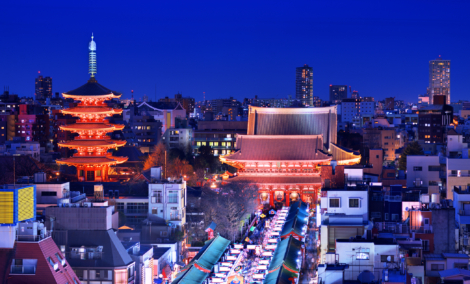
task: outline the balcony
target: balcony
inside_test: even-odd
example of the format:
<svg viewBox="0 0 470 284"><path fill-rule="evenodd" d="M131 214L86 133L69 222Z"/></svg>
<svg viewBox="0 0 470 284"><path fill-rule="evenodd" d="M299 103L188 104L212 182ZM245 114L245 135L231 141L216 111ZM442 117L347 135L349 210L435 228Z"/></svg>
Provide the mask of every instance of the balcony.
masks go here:
<svg viewBox="0 0 470 284"><path fill-rule="evenodd" d="M34 275L36 271L36 266L34 265L11 265L11 269L10 274L25 274Z"/></svg>
<svg viewBox="0 0 470 284"><path fill-rule="evenodd" d="M425 227L423 226L409 226L394 222L379 222L381 223L376 223L376 227L378 228L379 232L387 232L405 234L409 234L413 232L416 233L426 234L427 233L433 233L433 227L430 225Z"/></svg>
<svg viewBox="0 0 470 284"><path fill-rule="evenodd" d="M170 214L170 221L181 221L182 219L182 215L176 214Z"/></svg>
<svg viewBox="0 0 470 284"><path fill-rule="evenodd" d="M457 222L461 225L470 224L470 213L469 211L459 210L458 219L457 217Z"/></svg>

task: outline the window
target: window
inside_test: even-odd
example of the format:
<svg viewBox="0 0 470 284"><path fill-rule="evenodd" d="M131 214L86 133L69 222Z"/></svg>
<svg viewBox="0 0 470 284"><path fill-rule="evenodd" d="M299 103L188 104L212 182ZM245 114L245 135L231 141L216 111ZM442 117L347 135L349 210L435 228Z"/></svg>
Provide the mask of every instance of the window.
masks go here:
<svg viewBox="0 0 470 284"><path fill-rule="evenodd" d="M329 201L330 205L329 203L330 206L328 207L333 208L339 208L340 206L340 199L338 198L330 198Z"/></svg>
<svg viewBox="0 0 470 284"><path fill-rule="evenodd" d="M371 218L372 218L376 219L375 218L379 219L383 216L381 216L381 212L371 212Z"/></svg>
<svg viewBox="0 0 470 284"><path fill-rule="evenodd" d="M67 267L65 266L67 265L64 258L62 257L57 253L55 255L59 261L62 265L63 267Z"/></svg>
<svg viewBox="0 0 470 284"><path fill-rule="evenodd" d="M79 279L79 280L83 280L87 278L84 278L84 270L80 269L73 269L74 272Z"/></svg>
<svg viewBox="0 0 470 284"><path fill-rule="evenodd" d="M201 142L197 142L196 144L197 146L201 146Z"/></svg>
<svg viewBox="0 0 470 284"><path fill-rule="evenodd" d="M352 208L359 208L360 206L360 202L358 198L350 198L349 201L349 207Z"/></svg>
<svg viewBox="0 0 470 284"><path fill-rule="evenodd" d="M124 213L124 203L117 203L117 209L116 210Z"/></svg>
<svg viewBox="0 0 470 284"><path fill-rule="evenodd" d="M389 220L389 213L385 213L384 215L384 219L387 220Z"/></svg>
<svg viewBox="0 0 470 284"><path fill-rule="evenodd" d="M431 271L439 271L444 270L444 264L431 264Z"/></svg>
<svg viewBox="0 0 470 284"><path fill-rule="evenodd" d="M469 268L468 267L468 263L454 263L454 268L465 269Z"/></svg>
<svg viewBox="0 0 470 284"><path fill-rule="evenodd" d="M369 260L369 253L367 252L360 252L356 253L356 260Z"/></svg>
<svg viewBox="0 0 470 284"><path fill-rule="evenodd" d="M413 171L422 171L422 167L416 167L418 166L414 167L413 166Z"/></svg>
<svg viewBox="0 0 470 284"><path fill-rule="evenodd" d="M394 260L394 255L381 255L381 262L393 262Z"/></svg>
<svg viewBox="0 0 470 284"><path fill-rule="evenodd" d="M41 191L41 196L57 196L57 192L53 191L43 191L42 193Z"/></svg>
<svg viewBox="0 0 470 284"><path fill-rule="evenodd" d="M440 171L440 166L428 166L428 171Z"/></svg>
<svg viewBox="0 0 470 284"><path fill-rule="evenodd" d="M169 196L169 201L167 202L172 203L178 203L178 191L169 191L168 198Z"/></svg>
<svg viewBox="0 0 470 284"><path fill-rule="evenodd" d="M391 214L392 221L398 221L399 219L399 215L397 214Z"/></svg>
<svg viewBox="0 0 470 284"><path fill-rule="evenodd" d="M131 213L144 214L148 212L148 203L127 203L127 213Z"/></svg>
<svg viewBox="0 0 470 284"><path fill-rule="evenodd" d="M162 191L154 191L153 194L153 198L152 202L155 203L162 203Z"/></svg>
<svg viewBox="0 0 470 284"><path fill-rule="evenodd" d="M58 271L59 269L58 265L56 262L55 264L51 257L48 257L47 260L52 267L53 267L55 271Z"/></svg>

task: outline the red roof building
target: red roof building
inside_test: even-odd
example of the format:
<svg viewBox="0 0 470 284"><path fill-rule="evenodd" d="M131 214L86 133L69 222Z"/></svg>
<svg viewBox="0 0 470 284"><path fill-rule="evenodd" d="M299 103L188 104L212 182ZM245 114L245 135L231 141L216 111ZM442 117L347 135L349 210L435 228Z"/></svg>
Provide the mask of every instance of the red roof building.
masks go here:
<svg viewBox="0 0 470 284"><path fill-rule="evenodd" d="M0 249L0 262L2 269L0 269L0 279L6 280L4 283L14 284L19 283L31 284L38 283L53 283L70 284L81 283L64 256L48 233L43 234L29 235L22 234L20 230L27 231L33 227L42 223L32 222L34 223L20 223L18 229L17 240L13 249Z"/></svg>
<svg viewBox="0 0 470 284"><path fill-rule="evenodd" d="M249 106L248 135L238 135L236 142L237 152L220 157L221 162L228 164L238 169L238 176L228 180L232 182L254 183L259 187L260 203L267 206L275 207L288 206L293 202L300 200L309 203L317 203L320 193L321 183L320 166L329 165L331 160L336 160L338 164L353 164L360 161L360 154L336 146L336 107L314 108L265 108Z"/></svg>

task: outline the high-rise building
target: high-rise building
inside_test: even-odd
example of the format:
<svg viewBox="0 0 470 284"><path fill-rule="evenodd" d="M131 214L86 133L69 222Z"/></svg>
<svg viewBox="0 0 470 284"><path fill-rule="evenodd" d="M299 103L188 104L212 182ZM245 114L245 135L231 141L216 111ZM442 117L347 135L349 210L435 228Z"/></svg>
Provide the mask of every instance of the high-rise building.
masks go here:
<svg viewBox="0 0 470 284"><path fill-rule="evenodd" d="M434 96L438 95L442 95L446 96L446 103L450 105L450 60L444 60L440 57L435 60L429 61L429 84L430 104L434 104Z"/></svg>
<svg viewBox="0 0 470 284"><path fill-rule="evenodd" d="M329 98L330 102L340 101L347 98L347 85L330 85L329 90Z"/></svg>
<svg viewBox="0 0 470 284"><path fill-rule="evenodd" d="M311 106L313 105L313 68L306 64L302 67L296 67L296 99L301 101L302 105Z"/></svg>
<svg viewBox="0 0 470 284"><path fill-rule="evenodd" d="M356 99L360 99L360 97L358 91L354 90L351 95L351 98Z"/></svg>
<svg viewBox="0 0 470 284"><path fill-rule="evenodd" d="M44 100L47 98L52 98L52 78L50 77L44 77L40 75L35 80L35 95L37 100Z"/></svg>

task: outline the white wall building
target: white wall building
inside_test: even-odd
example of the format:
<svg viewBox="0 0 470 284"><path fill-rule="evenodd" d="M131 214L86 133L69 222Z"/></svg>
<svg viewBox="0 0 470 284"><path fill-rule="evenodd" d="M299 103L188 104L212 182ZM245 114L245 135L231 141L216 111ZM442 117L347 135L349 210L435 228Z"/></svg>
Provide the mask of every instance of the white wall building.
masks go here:
<svg viewBox="0 0 470 284"><path fill-rule="evenodd" d="M364 188L363 190L362 188L357 190L335 189L322 189L321 208L322 213L338 214L353 215L359 215L363 216L364 221L368 219L368 191Z"/></svg>
<svg viewBox="0 0 470 284"><path fill-rule="evenodd" d="M186 223L186 214L187 196L186 183L184 180L180 180L169 182L163 181L159 178L160 174L156 170L160 168L152 168L153 172L152 178L156 181L149 184L149 197L148 216L156 216L168 221L175 225L183 227Z"/></svg>
<svg viewBox="0 0 470 284"><path fill-rule="evenodd" d="M453 199L453 194L454 186L464 189L470 184L470 159L447 158L446 165L446 181L447 199Z"/></svg>
<svg viewBox="0 0 470 284"><path fill-rule="evenodd" d="M422 155L418 156L413 156L409 155L407 158L407 187L425 187L437 185L442 185L439 175L440 169L439 156L426 156Z"/></svg>
<svg viewBox="0 0 470 284"><path fill-rule="evenodd" d="M28 155L35 159L39 161L40 159L40 146L39 142L32 141L30 142L18 142L12 141L4 145L0 145L0 151L1 155L15 156L24 155Z"/></svg>
<svg viewBox="0 0 470 284"><path fill-rule="evenodd" d="M357 280L358 275L363 271L367 270L372 272L374 275L376 280L382 279L382 271L384 268L384 264L399 264L399 246L397 243L393 243L393 239L384 239L370 240L370 241L362 239L345 240L337 239L336 242L336 254L339 259L339 263L349 265L344 274L345 280Z"/></svg>
<svg viewBox="0 0 470 284"><path fill-rule="evenodd" d="M168 148L176 148L180 149L184 151L192 151L192 147L193 129L191 128L168 128L163 135L162 140Z"/></svg>

